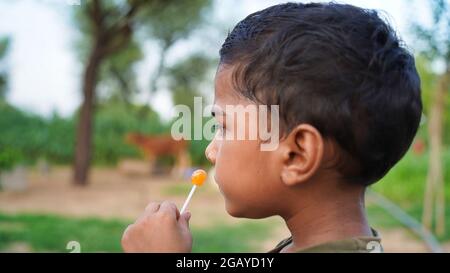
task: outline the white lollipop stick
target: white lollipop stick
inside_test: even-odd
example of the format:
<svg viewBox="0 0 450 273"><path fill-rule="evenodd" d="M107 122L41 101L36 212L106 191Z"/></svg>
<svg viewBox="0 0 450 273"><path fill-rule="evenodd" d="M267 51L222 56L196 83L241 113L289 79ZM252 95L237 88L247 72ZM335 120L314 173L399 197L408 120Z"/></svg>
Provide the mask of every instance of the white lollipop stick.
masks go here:
<svg viewBox="0 0 450 273"><path fill-rule="evenodd" d="M183 213L186 209L195 191L197 187L198 186L194 185L193 186L185 202L184 203L180 212L180 215L183 214Z"/></svg>
<svg viewBox="0 0 450 273"><path fill-rule="evenodd" d="M194 171L191 177L191 182L193 185L193 186L182 208L180 212L180 215L185 211L197 187L203 185L207 175L205 171L200 169L195 171Z"/></svg>

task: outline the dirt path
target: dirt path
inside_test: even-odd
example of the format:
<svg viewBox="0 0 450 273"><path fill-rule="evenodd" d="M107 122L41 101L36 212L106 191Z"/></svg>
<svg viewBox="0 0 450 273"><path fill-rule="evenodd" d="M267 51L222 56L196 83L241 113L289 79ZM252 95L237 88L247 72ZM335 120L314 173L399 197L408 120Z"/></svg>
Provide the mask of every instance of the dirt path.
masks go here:
<svg viewBox="0 0 450 273"><path fill-rule="evenodd" d="M116 218L135 219L142 211L148 202L170 200L180 205L183 201L188 192L177 194L170 194L170 190L175 187L180 191L184 188L180 181L174 181L165 177L127 176L110 169L94 169L92 172L90 185L86 187L76 187L71 184L71 173L70 168L54 168L49 175L42 175L32 171L29 175L29 189L24 192L0 192L0 210L7 212L28 212L51 213L72 216L93 216L107 218ZM217 209L211 206L202 206L200 199L204 203L220 204L220 195L211 194L213 187L209 186L206 192L198 191L195 199L190 206L191 210L198 207L204 213L212 212L217 213ZM188 185L185 190L189 190Z"/></svg>
<svg viewBox="0 0 450 273"><path fill-rule="evenodd" d="M69 216L84 217L88 216L104 218L120 218L132 220L138 217L149 201L173 200L180 208L191 186L186 182L176 181L166 177L151 177L142 175L130 177L114 169L98 168L94 169L91 174L91 184L87 187L74 187L71 183L71 170L66 167L53 168L47 176L34 171L29 174L29 188L24 192L0 192L0 211L11 213L49 213ZM209 225L220 223L233 224L243 223L251 220L231 218L225 211L223 200L214 183L208 183L197 192L190 205L189 210L193 212L191 225L197 227L205 227ZM427 252L426 247L409 233L401 228L390 230L379 230L383 237L383 244L386 252ZM289 234L281 219L277 218L272 218L260 221L274 225L272 237L260 243L261 252L271 249L282 239L286 238Z"/></svg>

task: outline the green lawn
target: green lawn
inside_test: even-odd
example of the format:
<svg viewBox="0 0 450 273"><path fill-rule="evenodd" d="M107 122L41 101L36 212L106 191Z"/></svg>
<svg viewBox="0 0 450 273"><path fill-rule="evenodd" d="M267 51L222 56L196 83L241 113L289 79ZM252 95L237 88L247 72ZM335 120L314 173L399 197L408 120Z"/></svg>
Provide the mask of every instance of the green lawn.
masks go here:
<svg viewBox="0 0 450 273"><path fill-rule="evenodd" d="M25 214L13 215L0 213L0 251L5 251L15 243L24 243L33 251L69 252L66 248L67 241L80 241L82 252L121 252L120 239L123 231L129 222L122 220L104 220L92 218L73 218L50 215L35 215ZM417 156L409 153L384 179L373 186L373 190L384 195L396 203L417 219L421 219L423 197L428 161L427 155ZM268 222L247 223L236 225L222 225L218 223L212 227L203 229L193 228L194 242L194 252L241 252L262 251L258 243L271 236L272 228ZM387 213L377 206L371 205L368 208L370 224L375 228L384 228L397 227L401 225ZM450 185L448 185L450 178L450 149L446 149L444 153L444 165L446 185L445 192L447 203L447 233L439 238L442 242L450 240ZM190 185L173 186L164 194L185 194Z"/></svg>
<svg viewBox="0 0 450 273"><path fill-rule="evenodd" d="M79 241L82 252L121 252L120 240L123 230L127 227L127 222L119 220L103 220L91 218L82 219L62 217L51 215L32 215L28 214L10 215L0 213L0 251L6 251L14 243L26 243L32 251L43 252L69 252L66 248L68 241ZM266 223L258 222L256 223L247 223L236 225L219 225L204 229L193 229L194 243L193 252L247 252L258 251L258 242L270 236L271 226Z"/></svg>
<svg viewBox="0 0 450 273"><path fill-rule="evenodd" d="M407 212L418 220L421 220L424 195L428 164L428 155L417 156L409 152L384 178L373 186L372 189L388 198L397 204ZM443 150L443 164L445 187L446 211L446 234L438 239L446 241L450 239L450 154L450 148Z"/></svg>

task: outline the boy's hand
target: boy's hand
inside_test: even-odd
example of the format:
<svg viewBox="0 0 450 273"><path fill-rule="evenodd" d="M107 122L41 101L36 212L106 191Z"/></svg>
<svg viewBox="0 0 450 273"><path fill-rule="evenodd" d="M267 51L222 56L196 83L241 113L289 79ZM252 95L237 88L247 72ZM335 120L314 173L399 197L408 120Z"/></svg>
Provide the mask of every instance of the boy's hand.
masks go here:
<svg viewBox="0 0 450 273"><path fill-rule="evenodd" d="M175 204L168 202L162 203L152 203L148 204L142 216L137 219L135 223L127 227L124 233L121 241L124 252L191 252L192 246L192 236L189 229L190 212L186 212L181 216Z"/></svg>

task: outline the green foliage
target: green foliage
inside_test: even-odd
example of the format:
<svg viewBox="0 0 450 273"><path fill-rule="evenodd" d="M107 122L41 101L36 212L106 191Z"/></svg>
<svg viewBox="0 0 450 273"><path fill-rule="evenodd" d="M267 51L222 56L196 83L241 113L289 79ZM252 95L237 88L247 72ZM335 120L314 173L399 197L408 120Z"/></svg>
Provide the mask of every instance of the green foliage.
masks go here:
<svg viewBox="0 0 450 273"><path fill-rule="evenodd" d="M10 41L8 38L0 38L0 100L3 100L6 94L7 87L8 83L8 78L7 71L2 71L4 70L3 65L2 63L7 53L9 47Z"/></svg>
<svg viewBox="0 0 450 273"><path fill-rule="evenodd" d="M97 94L97 98L101 101L106 101L110 99L116 99L129 104L138 92L138 88L135 75L134 67L136 63L142 59L143 54L139 46L136 41L131 40L127 46L120 51L106 59L101 67L99 78L99 86Z"/></svg>
<svg viewBox="0 0 450 273"><path fill-rule="evenodd" d="M48 119L25 113L4 102L0 102L0 127L3 131L0 135L0 170L10 168L16 164L32 164L42 157L53 163L60 164L71 164L74 154L76 121L73 117L65 118L55 115ZM141 155L138 149L124 141L125 134L132 132L138 132L146 134L170 134L170 123L161 122L159 115L148 107L126 104L120 101L109 100L98 106L94 119L94 128L93 141L94 145L93 156L93 164L112 165L118 162L123 157L140 157ZM189 148L193 163L198 166L208 164L204 155L208 140L191 141Z"/></svg>
<svg viewBox="0 0 450 273"><path fill-rule="evenodd" d="M430 1L429 5L431 9L432 23L430 27L413 23L412 26L412 31L418 39L415 41L417 42L416 46L429 61L434 61L439 60L443 61L446 66L445 69L446 71L450 66L450 1L446 0L436 0L434 1Z"/></svg>
<svg viewBox="0 0 450 273"><path fill-rule="evenodd" d="M157 53L162 60L155 74L151 77L153 82L151 88L153 88L164 67L163 59L168 49L178 41L188 36L204 20L207 10L211 7L212 1L208 0L176 1L172 0L130 1L107 1L99 0L98 5L101 15L103 28L113 33L114 37L119 37L118 22L126 17L127 12L135 5L139 5L138 12L129 29L131 35L121 48L114 54L110 55L103 61L99 78L99 98L105 98L118 97L125 101L130 101L137 92L136 77L134 69L135 64L143 57L141 46L147 39L158 42L162 52ZM75 47L81 62L86 63L93 45L98 37L93 17L94 3L91 1L74 9L73 19L80 32ZM138 32L145 35L137 35Z"/></svg>
<svg viewBox="0 0 450 273"><path fill-rule="evenodd" d="M425 189L425 182L427 178L429 154L416 155L409 151L404 158L380 181L376 183L373 187L375 191L385 196L397 204L413 216L418 220L421 221L422 211L422 206ZM443 163L444 181L450 181L450 149L448 148L442 151L443 156L442 165ZM450 201L450 187L445 186L445 198ZM450 239L450 229L446 233L441 239ZM448 225L450 225L450 218L447 216ZM446 211L450 210L450 205Z"/></svg>
<svg viewBox="0 0 450 273"><path fill-rule="evenodd" d="M7 52L9 46L10 40L7 38L1 38L0 41L0 59L4 58Z"/></svg>
<svg viewBox="0 0 450 273"><path fill-rule="evenodd" d="M46 121L47 138L43 146L42 145L43 151L42 156L51 162L60 163L68 163L72 161L73 157L73 151L75 144L74 138L75 134L75 124L73 119L69 118L63 118L55 114L52 118Z"/></svg>
<svg viewBox="0 0 450 273"><path fill-rule="evenodd" d="M83 5L73 6L73 21L78 30L78 38L75 44L75 49L81 61L85 63L88 59L92 48L96 41L98 32L95 20L101 20L102 29L112 31L108 34L112 34L116 38L122 38L123 36L118 34L121 26L123 25L118 24L121 19L124 19L125 15L136 1L128 1L124 0L112 1L99 0L97 1L86 1ZM95 3L98 3L99 15L95 14Z"/></svg>
<svg viewBox="0 0 450 273"><path fill-rule="evenodd" d="M193 165L206 167L211 165L210 163L205 156L205 151L210 141L206 139L203 137L199 140L195 140L194 137L194 124L195 126L193 119L194 117L192 115L191 120L191 129L190 127L191 134L190 136L191 140L189 140L189 152L192 162ZM211 117L203 117L202 120L202 124L205 125L210 119L211 121ZM169 123L172 124L176 120L173 120ZM193 100L192 96L189 100Z"/></svg>
<svg viewBox="0 0 450 273"><path fill-rule="evenodd" d="M12 148L6 148L0 150L0 171L3 170L7 170L11 169L14 165L23 160L21 157L20 152Z"/></svg>
<svg viewBox="0 0 450 273"><path fill-rule="evenodd" d="M416 38L416 42L415 46L419 54L417 58L417 66L421 77L424 108L425 113L428 113L432 102L433 95L437 87L437 83L444 74L450 71L450 0L438 0L428 2L431 10L431 25L427 26L413 22L411 25L412 32ZM450 95L446 95L443 117L443 141L444 145L450 145L450 113L448 105L450 105ZM441 67L441 71L431 68L437 64ZM427 136L424 133L424 138ZM450 90L447 91L450 94Z"/></svg>
<svg viewBox="0 0 450 273"><path fill-rule="evenodd" d="M422 55L418 55L416 58L416 66L421 79L421 86L423 106L425 115L429 113L429 109L431 106L432 97L432 93L436 87L436 83L437 75L434 73L432 71L431 65L429 61L426 57Z"/></svg>
<svg viewBox="0 0 450 273"><path fill-rule="evenodd" d="M191 140L190 142L189 151L193 165L200 166L206 167L204 166L210 166L211 164L207 159L205 155L205 151L209 143L209 141L204 139L200 140Z"/></svg>
<svg viewBox="0 0 450 273"><path fill-rule="evenodd" d="M428 116L429 118L430 109L432 106L432 97L436 89L436 85L440 76L433 72L430 61L423 55L418 55L416 58L416 65L421 79L422 97L425 119L426 122ZM450 146L450 112L448 107L444 109L443 116L443 124L444 122L443 131L443 142L445 146ZM419 129L418 136L428 141L428 125L425 121L422 125ZM446 97L446 105L450 105L450 95Z"/></svg>
<svg viewBox="0 0 450 273"><path fill-rule="evenodd" d="M1 130L0 139L0 152L5 161L8 161L3 163L7 168L8 165L20 163L27 163L40 156L47 141L47 134L45 121L39 117L25 113L12 107L5 102L0 102L0 126Z"/></svg>
<svg viewBox="0 0 450 273"><path fill-rule="evenodd" d="M89 60L91 52L95 45L99 45L104 49L99 51L102 55L100 70L97 81L96 98L100 104L109 104L115 102L113 106L101 107L95 115L94 142L93 158L94 162L112 164L124 156L137 156L137 149L123 143L123 137L127 132L134 131L145 133L154 133L169 132L168 128L163 125L155 115L147 114L145 109L138 110L130 103L136 94L140 91L136 82L135 64L143 58L142 45L149 40L156 43L160 48L155 55L160 59L154 75L149 75L150 81L150 91L155 91L158 79L165 67L165 56L168 50L177 42L188 37L205 19L208 11L212 4L212 0L175 1L157 0L145 1L139 0L131 1L121 0L113 1L100 0L87 2L83 5L74 8L73 16L74 22L79 31L76 45L76 49L81 61L86 64ZM205 57L196 54L182 64L173 66L171 72L171 88L175 100L184 102L193 101L192 97L197 94L197 88L203 78L209 62ZM198 150L206 146L204 142L194 142L190 149L194 156L194 162L204 162L203 151ZM145 117L136 118L136 112L144 113ZM190 81L180 82L180 76ZM124 108L119 102L125 102L128 108Z"/></svg>
<svg viewBox="0 0 450 273"><path fill-rule="evenodd" d="M0 213L0 251L8 249L13 243L24 242L30 246L32 251L41 252L70 252L66 248L68 241L78 241L81 246L81 252L121 252L120 240L123 232L129 223L122 220L102 220L94 218L71 218L49 215L37 215L29 214L11 215ZM247 252L256 250L256 244L262 238L267 238L271 230L270 226L265 223L245 223L237 225L215 225L208 228L193 228L193 252Z"/></svg>
<svg viewBox="0 0 450 273"><path fill-rule="evenodd" d="M53 163L62 164L69 164L73 161L74 145L74 140L76 125L75 119L71 117L65 118L55 115L48 119L25 113L3 102L0 106L0 127L3 131L0 135L0 170L10 168L14 165L20 163L30 164L43 157ZM94 164L105 164L110 165L125 157L140 157L139 151L134 147L124 142L125 135L130 132L138 132L146 134L165 134L170 133L170 124L163 123L157 114L150 109L146 109L141 106L128 105L120 102L110 102L100 105L95 115L93 140L94 144L93 159ZM204 166L208 164L204 152L209 142L203 139L190 141L189 150L193 164Z"/></svg>
<svg viewBox="0 0 450 273"><path fill-rule="evenodd" d="M162 123L158 115L150 109L146 110L139 106L125 105L122 103L113 102L99 107L95 116L94 127L94 153L93 155L94 163L109 164L113 164L123 157L134 157L139 156L138 150L134 147L125 143L124 138L127 133L134 132L138 132L148 134L160 134L170 132L169 127Z"/></svg>
<svg viewBox="0 0 450 273"><path fill-rule="evenodd" d="M145 11L141 13L140 21L146 26L151 37L162 42L163 43L162 47L169 45L180 39L185 38L204 20L208 10L211 7L212 1L208 0L193 0L189 1L150 1L150 3Z"/></svg>
<svg viewBox="0 0 450 273"><path fill-rule="evenodd" d="M73 148L74 124L72 119L64 119L55 115L49 119L45 119L38 116L29 114L19 110L4 102L0 104L0 128L2 128L2 134L0 134L0 155L9 163L4 163L5 167L19 163L28 164L35 162L38 158L46 158L56 163L67 163L71 161L73 156Z"/></svg>
<svg viewBox="0 0 450 273"><path fill-rule="evenodd" d="M374 189L384 195L406 208L412 207L414 205L423 201L423 197L425 186L426 177L428 169L428 154L416 155L409 151L404 158L380 181L374 185ZM450 149L443 150L443 159L444 181L449 181L450 177L450 156ZM446 198L450 200L450 187L446 187Z"/></svg>
<svg viewBox="0 0 450 273"><path fill-rule="evenodd" d="M212 79L207 79L208 73L211 69L213 64L213 60L202 54L198 53L190 56L184 60L178 62L178 63L167 69L166 76L168 79L169 87L172 93L172 99L174 104L177 105L181 104L186 105L191 109L193 109L194 96L200 96L200 91L202 84L208 82L212 83Z"/></svg>

